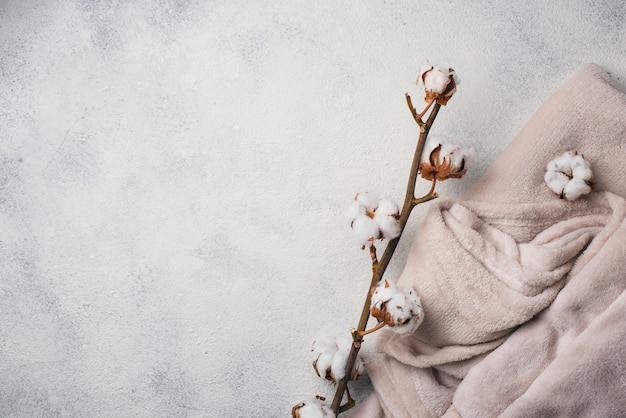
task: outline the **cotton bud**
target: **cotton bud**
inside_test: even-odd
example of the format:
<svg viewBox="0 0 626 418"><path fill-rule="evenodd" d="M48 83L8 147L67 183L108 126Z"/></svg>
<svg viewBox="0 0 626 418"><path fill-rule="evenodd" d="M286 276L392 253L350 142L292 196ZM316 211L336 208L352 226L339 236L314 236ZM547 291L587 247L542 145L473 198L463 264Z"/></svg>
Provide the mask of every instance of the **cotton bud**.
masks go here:
<svg viewBox="0 0 626 418"><path fill-rule="evenodd" d="M546 171L544 175L544 180L549 189L563 199L573 201L592 191L595 180L592 172L590 163L583 156L575 151L568 151L558 156L549 162L546 166Z"/></svg>
<svg viewBox="0 0 626 418"><path fill-rule="evenodd" d="M420 299L416 292L412 289L406 289L402 290L385 280L380 282L373 290L371 301L370 310L371 315L377 319L379 323L383 322L393 330L399 333L413 333L423 321L424 315Z"/></svg>
<svg viewBox="0 0 626 418"><path fill-rule="evenodd" d="M335 383L345 377L345 372L350 350L351 349L352 339L348 337L323 337L314 342L311 350L314 356L313 366L318 376ZM364 364L361 357L357 355L350 379L351 380L356 380L364 373Z"/></svg>
<svg viewBox="0 0 626 418"><path fill-rule="evenodd" d="M330 407L324 404L325 398L320 396L315 397L301 402L292 408L292 418L335 418L335 415Z"/></svg>
<svg viewBox="0 0 626 418"><path fill-rule="evenodd" d="M442 181L451 178L461 178L466 174L469 163L473 160L475 153L473 149L460 148L460 146L446 143L443 144L433 139L429 139L426 143L423 150L419 170L422 177L427 180L437 180Z"/></svg>
<svg viewBox="0 0 626 418"><path fill-rule="evenodd" d="M399 236L402 229L398 221L399 215L399 210L396 203L386 198L381 199L370 193L358 193L348 209L346 217L359 244L364 248L372 246L377 239L393 239Z"/></svg>
<svg viewBox="0 0 626 418"><path fill-rule="evenodd" d="M421 82L424 86L426 94L425 101L429 103L435 101L442 105L446 105L448 101L456 91L456 87L460 82L455 72L452 68L433 66L427 59L420 67L420 75L417 81L417 85Z"/></svg>

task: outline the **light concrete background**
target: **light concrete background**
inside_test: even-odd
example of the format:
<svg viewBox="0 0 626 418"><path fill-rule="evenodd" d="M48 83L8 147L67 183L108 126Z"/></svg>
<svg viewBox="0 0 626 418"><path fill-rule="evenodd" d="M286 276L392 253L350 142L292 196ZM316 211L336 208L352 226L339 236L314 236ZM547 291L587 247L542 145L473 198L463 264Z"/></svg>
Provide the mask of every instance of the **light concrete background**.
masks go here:
<svg viewBox="0 0 626 418"><path fill-rule="evenodd" d="M432 134L477 150L477 159L465 179L441 184L440 195L456 198L478 179L538 107L583 62L596 62L624 84L626 73L626 4L623 0L480 1L184 1L61 1L3 0L0 11L0 416L165 417L288 417L292 405L313 394L332 396L334 389L316 377L310 364L310 344L321 333L346 333L356 323L369 281L369 257L355 246L342 214L355 192L367 190L401 201L418 132L405 104L404 92L420 97L413 81L424 58L454 67L462 81L457 94L441 112ZM415 212L386 277L397 277L424 208ZM359 400L369 392L366 378L354 388ZM366 342L365 355L375 356Z"/></svg>

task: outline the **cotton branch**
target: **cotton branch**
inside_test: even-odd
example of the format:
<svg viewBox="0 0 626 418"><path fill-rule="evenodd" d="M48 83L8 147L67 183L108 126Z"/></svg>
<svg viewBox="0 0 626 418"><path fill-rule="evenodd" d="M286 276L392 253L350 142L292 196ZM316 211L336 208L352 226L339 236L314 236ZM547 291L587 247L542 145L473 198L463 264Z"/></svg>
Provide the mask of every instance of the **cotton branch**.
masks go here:
<svg viewBox="0 0 626 418"><path fill-rule="evenodd" d="M411 212L416 205L435 199L438 195L434 191L434 183L429 193L418 198L415 197L415 189L422 155L428 134L441 106L438 102L434 105L425 123L421 118L432 104L432 101L424 111L418 114L413 105L410 96L406 95L407 104L415 121L420 127L420 133L413 159L404 202L400 214L399 222L400 226L400 235L389 241L380 260L375 264L375 247L372 251L373 272L370 284L370 291L365 300L358 327L352 331L353 341L346 366L346 376L350 375L362 343L364 334L370 315L371 291L381 279L392 258L408 220ZM341 405L344 393L347 389L349 378L345 377L337 382L337 389L331 407L335 415L346 410Z"/></svg>

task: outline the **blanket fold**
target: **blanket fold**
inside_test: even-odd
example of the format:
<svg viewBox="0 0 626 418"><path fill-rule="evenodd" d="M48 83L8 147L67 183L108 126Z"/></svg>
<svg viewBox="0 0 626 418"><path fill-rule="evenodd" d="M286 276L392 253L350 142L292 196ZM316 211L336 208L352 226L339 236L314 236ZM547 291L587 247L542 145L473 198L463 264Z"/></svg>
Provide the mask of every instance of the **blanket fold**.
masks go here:
<svg viewBox="0 0 626 418"><path fill-rule="evenodd" d="M432 204L420 228L397 285L414 288L421 297L426 319L412 336L383 332L377 339L377 349L386 355L367 367L376 392L348 415L361 417L554 416L618 416L626 413L626 345L621 341L626 334L626 199L626 163L626 97L603 70L592 64L582 66L535 114L525 127L482 178L462 199L438 201ZM575 202L560 200L542 183L546 162L567 150L579 150L592 164L597 181L597 190Z"/></svg>

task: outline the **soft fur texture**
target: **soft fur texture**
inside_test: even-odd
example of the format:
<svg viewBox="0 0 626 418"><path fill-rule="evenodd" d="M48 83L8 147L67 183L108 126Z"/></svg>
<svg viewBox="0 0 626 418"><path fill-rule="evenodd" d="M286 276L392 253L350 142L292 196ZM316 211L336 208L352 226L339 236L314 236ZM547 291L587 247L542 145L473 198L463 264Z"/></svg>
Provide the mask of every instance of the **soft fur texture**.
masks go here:
<svg viewBox="0 0 626 418"><path fill-rule="evenodd" d="M421 297L426 319L415 334L402 336L387 332L378 336L378 348L386 354L367 368L376 392L349 414L356 417L619 416L626 411L626 305L626 200L626 96L614 85L608 74L595 65L582 66L539 110L478 183L461 199L435 202L425 218L398 283L402 287L414 287ZM573 202L558 199L543 183L546 162L568 150L576 150L591 162L596 176L596 191Z"/></svg>

